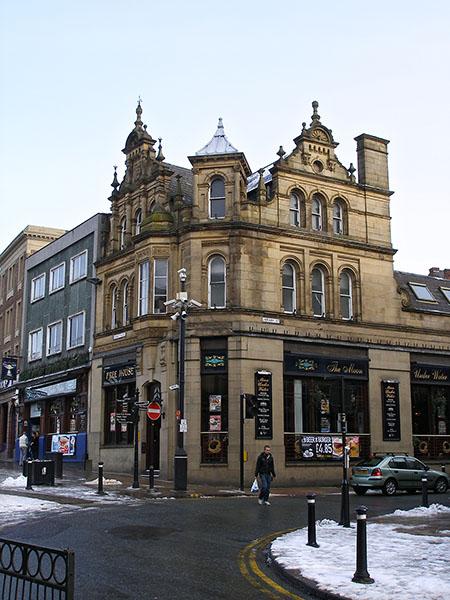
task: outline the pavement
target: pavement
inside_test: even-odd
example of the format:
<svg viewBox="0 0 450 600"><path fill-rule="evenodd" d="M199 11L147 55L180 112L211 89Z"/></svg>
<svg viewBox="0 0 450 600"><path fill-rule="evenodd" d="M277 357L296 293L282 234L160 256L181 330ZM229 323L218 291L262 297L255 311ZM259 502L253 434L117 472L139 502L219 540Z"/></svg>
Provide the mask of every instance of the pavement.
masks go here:
<svg viewBox="0 0 450 600"><path fill-rule="evenodd" d="M242 491L236 487L228 486L189 483L187 491L175 490L172 482L155 477L153 489L149 489L148 474L140 474L139 481L140 487L133 489L133 478L131 474L106 472L104 478L104 490L107 495L128 499L178 499L244 496L256 498L256 494L251 494L250 489ZM87 477L83 470L71 467L65 468L63 479L56 479L54 488L50 486L34 486L32 491L20 486L0 488L1 494L39 498L64 504L75 504L79 506L92 504L92 498L77 494L77 490L86 489L86 481L96 481L98 475L94 473ZM298 570L287 569L272 556L271 566L281 577L286 579L298 590L308 590L315 597L330 600L345 600L344 596L320 590L314 582L308 579ZM275 502L277 496L305 497L307 493L314 492L318 495L339 495L341 486L291 487L272 487L271 494ZM8 477L17 478L21 475L21 469L14 463L0 463L0 482ZM448 521L435 519L430 523L429 519L426 524L433 529L433 535L439 536L441 531L448 531ZM430 503L448 499L448 496L432 495L430 499ZM406 525L400 516L397 519L399 528ZM418 529L422 534L431 533L423 526ZM94 494L98 485L90 485L90 490ZM378 516L377 521L384 518Z"/></svg>

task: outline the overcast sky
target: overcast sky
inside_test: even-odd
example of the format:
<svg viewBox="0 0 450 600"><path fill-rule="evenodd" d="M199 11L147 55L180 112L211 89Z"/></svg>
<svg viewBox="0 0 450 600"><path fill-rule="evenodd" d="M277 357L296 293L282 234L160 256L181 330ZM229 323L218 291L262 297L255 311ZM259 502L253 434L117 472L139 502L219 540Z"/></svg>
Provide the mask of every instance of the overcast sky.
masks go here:
<svg viewBox="0 0 450 600"><path fill-rule="evenodd" d="M187 158L212 138L220 115L231 143L245 153L253 171L273 161L280 144L289 153L303 121L310 122L312 100L318 100L321 121L333 131L342 164L357 163L354 137L364 132L389 139L389 158L393 244L397 250L395 269L427 274L429 266L449 267L449 196L447 147L450 136L449 60L450 56L450 1L380 0L324 0L320 3L301 0L271 2L264 0L126 0L0 0L1 77L0 112L0 188L2 211L0 252L28 223L70 229L96 212L108 211L114 163L123 177L125 156L120 152L133 125L138 96L143 98L143 119L154 138L162 137L166 161L189 167Z"/></svg>

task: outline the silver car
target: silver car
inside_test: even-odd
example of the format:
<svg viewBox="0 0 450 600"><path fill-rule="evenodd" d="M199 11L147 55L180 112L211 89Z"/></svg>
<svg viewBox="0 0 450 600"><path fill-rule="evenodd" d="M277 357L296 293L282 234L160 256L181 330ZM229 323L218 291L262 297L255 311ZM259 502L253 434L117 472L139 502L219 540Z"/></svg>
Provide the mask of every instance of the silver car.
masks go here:
<svg viewBox="0 0 450 600"><path fill-rule="evenodd" d="M360 463L352 468L351 485L357 495L364 495L369 489L380 490L386 495L393 495L398 490L404 490L414 493L422 488L422 477L427 477L427 487L437 493L445 493L449 486L449 477L445 472L434 470L415 458L407 455L384 455L371 458Z"/></svg>

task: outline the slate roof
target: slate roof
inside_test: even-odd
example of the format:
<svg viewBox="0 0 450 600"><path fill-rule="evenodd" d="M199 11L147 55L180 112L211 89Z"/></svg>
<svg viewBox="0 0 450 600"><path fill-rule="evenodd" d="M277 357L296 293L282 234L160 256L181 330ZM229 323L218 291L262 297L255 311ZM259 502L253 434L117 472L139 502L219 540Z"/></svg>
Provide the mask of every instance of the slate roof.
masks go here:
<svg viewBox="0 0 450 600"><path fill-rule="evenodd" d="M406 295L407 301L404 302L404 309L413 311L429 313L445 314L450 315L450 303L444 295L441 288L445 288L450 289L450 279L404 272L394 271L394 276L397 282L399 289ZM415 283L425 285L434 297L435 301L427 301L419 300L414 293L410 285Z"/></svg>
<svg viewBox="0 0 450 600"><path fill-rule="evenodd" d="M181 182L181 189L185 203L190 204L192 203L193 193L193 175L190 169L164 162L163 164L169 168L170 170L174 171L174 175L171 177L170 184L170 191L171 195L175 195L177 191L177 183L176 174L181 176L180 184Z"/></svg>
<svg viewBox="0 0 450 600"><path fill-rule="evenodd" d="M196 153L197 156L207 155L220 154L234 153L239 152L229 141L226 136L223 125L222 118L219 118L217 129L212 139L203 147L198 151Z"/></svg>

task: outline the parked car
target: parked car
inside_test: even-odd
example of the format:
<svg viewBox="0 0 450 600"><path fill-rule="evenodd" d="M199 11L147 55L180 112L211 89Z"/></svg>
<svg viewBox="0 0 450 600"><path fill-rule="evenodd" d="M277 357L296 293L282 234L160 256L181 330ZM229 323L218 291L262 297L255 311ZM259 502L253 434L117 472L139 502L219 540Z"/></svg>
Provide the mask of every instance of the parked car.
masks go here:
<svg viewBox="0 0 450 600"><path fill-rule="evenodd" d="M428 488L438 493L445 493L449 486L449 477L445 472L434 470L415 458L407 455L380 455L363 461L352 468L351 485L357 495L364 495L369 489L380 490L386 495L393 495L398 490L404 490L414 493L422 488L422 477L426 476L428 483Z"/></svg>

